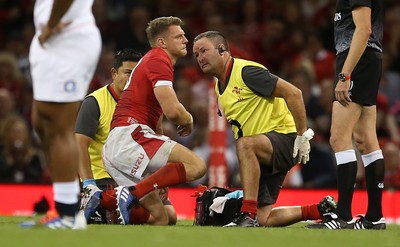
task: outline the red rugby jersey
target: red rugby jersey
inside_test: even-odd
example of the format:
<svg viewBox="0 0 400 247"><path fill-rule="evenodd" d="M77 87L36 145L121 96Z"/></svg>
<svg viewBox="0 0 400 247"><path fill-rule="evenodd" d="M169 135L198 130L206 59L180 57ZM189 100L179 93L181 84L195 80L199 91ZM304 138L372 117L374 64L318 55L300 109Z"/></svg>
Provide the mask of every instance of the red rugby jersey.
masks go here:
<svg viewBox="0 0 400 247"><path fill-rule="evenodd" d="M143 56L133 71L128 82L129 84L127 88L123 91L120 97L114 113L111 125L111 129L120 126L127 126L134 123L144 124L147 125L155 131L157 123L162 113L162 110L154 94L153 90L156 84L164 81L171 82L173 81L173 67L171 59L168 57L167 53L160 48L153 48Z"/></svg>

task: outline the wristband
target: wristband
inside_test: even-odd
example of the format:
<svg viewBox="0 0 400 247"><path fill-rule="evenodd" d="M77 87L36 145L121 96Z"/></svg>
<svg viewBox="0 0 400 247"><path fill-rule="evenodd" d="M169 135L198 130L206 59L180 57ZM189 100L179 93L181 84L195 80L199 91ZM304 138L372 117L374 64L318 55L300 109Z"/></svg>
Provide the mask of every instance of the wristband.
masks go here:
<svg viewBox="0 0 400 247"><path fill-rule="evenodd" d="M338 77L339 81L343 82L347 82L346 81L351 79L351 76L349 75L347 75L342 72L338 74Z"/></svg>

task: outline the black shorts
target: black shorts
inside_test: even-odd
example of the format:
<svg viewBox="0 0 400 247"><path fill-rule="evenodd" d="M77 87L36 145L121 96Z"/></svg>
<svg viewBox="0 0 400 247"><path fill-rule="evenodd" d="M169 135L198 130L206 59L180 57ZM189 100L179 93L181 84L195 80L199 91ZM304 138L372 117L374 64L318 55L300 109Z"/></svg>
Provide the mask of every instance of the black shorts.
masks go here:
<svg viewBox="0 0 400 247"><path fill-rule="evenodd" d="M275 204L281 189L284 180L288 171L296 164L297 160L292 157L294 143L297 133L283 134L273 131L265 134L270 140L272 144L273 148L272 162L272 166L260 165L260 169L261 171L259 183L258 203L258 207Z"/></svg>
<svg viewBox="0 0 400 247"><path fill-rule="evenodd" d="M367 48L360 59L358 63L354 69L351 75L350 96L351 100L356 103L360 104L364 106L369 106L376 105L377 101L377 95L379 87L382 71L382 54L375 49L371 48ZM336 62L336 75L340 73L344 64L346 58L348 54L348 50L347 50L337 55ZM334 89L338 82L337 77L334 81Z"/></svg>

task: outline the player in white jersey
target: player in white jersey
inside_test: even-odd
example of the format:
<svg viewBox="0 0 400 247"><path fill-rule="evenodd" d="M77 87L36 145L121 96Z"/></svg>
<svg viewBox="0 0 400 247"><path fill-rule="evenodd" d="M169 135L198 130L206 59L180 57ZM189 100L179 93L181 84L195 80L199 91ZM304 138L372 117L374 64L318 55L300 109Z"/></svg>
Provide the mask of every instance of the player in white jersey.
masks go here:
<svg viewBox="0 0 400 247"><path fill-rule="evenodd" d="M34 11L34 18L36 33L31 44L29 57L33 82L33 91L34 95L32 117L34 127L41 139L43 150L45 154L53 183L55 206L59 217L46 225L51 228L86 228L86 221L77 215L78 205L79 183L77 178L79 157L78 146L74 137L75 123L80 104L85 96L97 64L101 49L101 37L92 12L93 0L76 1L72 0L36 0Z"/></svg>

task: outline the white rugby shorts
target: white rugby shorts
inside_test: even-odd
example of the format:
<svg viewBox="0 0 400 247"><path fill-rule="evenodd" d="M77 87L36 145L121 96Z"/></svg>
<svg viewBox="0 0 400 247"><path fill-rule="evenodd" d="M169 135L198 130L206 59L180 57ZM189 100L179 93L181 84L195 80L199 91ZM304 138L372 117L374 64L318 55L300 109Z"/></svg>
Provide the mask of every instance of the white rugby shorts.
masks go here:
<svg viewBox="0 0 400 247"><path fill-rule="evenodd" d="M128 126L117 127L111 130L104 146L102 154L104 167L119 186L130 186L134 185L150 174L156 171L166 164L173 148L177 143L166 136L155 134L153 130L146 125L138 124L133 124Z"/></svg>
<svg viewBox="0 0 400 247"><path fill-rule="evenodd" d="M65 31L56 35L45 42L44 47L41 46L38 39L40 33L36 33L31 43L29 56L33 86L34 99L38 101L51 102L74 102L81 101L86 96L89 85L97 66L101 50L101 38L99 30L95 24L80 26Z"/></svg>

